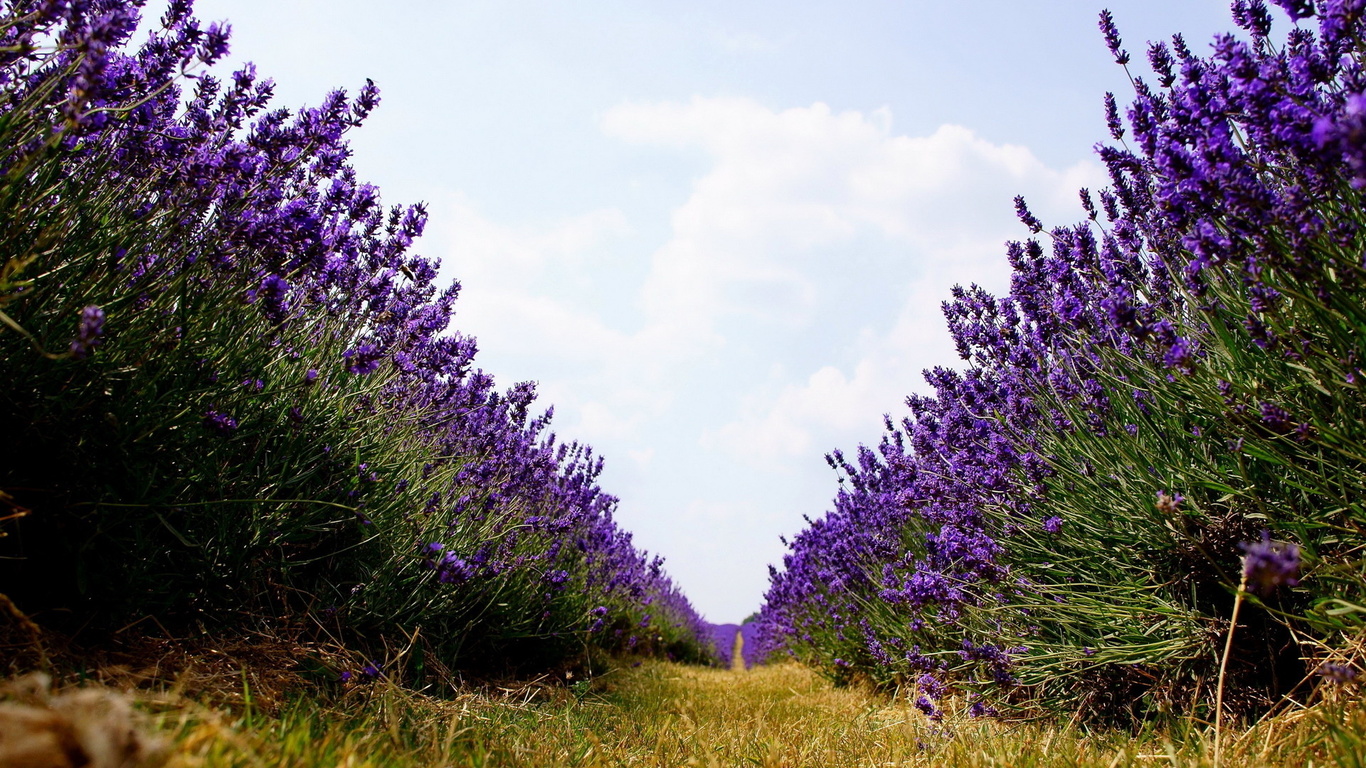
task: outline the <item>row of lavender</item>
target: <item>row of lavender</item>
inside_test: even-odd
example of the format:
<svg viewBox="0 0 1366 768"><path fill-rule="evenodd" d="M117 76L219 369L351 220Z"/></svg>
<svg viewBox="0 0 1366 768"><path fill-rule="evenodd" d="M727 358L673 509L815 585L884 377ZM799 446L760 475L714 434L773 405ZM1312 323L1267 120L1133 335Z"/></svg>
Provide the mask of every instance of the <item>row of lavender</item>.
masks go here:
<svg viewBox="0 0 1366 768"><path fill-rule="evenodd" d="M726 668L734 668L736 644L740 643L740 660L745 670L765 662L767 653L759 641L759 624L748 618L743 624L707 624L708 636L717 664Z"/></svg>
<svg viewBox="0 0 1366 768"><path fill-rule="evenodd" d="M174 0L142 46L131 49L142 0L8 0L0 13L0 488L1 539L0 590L51 624L114 626L150 616L174 632L177 625L329 634L382 649L405 647L411 664L555 664L590 647L699 657L701 620L661 571L612 520L617 501L596 485L603 463L588 447L555 439L528 383L501 390L473 364L475 340L449 330L458 289L437 284L437 261L410 253L427 217L421 206L387 208L348 165L347 135L378 104L378 91L370 82L353 98L333 92L317 107L292 112L270 106L273 85L248 67L220 80L205 72L227 52L228 29L195 21L190 0Z"/></svg>
<svg viewBox="0 0 1366 768"><path fill-rule="evenodd" d="M1123 119L1114 96L1104 98L1112 143L1098 147L1112 186L1080 197L1087 221L1047 231L1017 198L1019 216L1034 237L1008 246L1013 275L1009 296L959 288L943 307L965 368L927 372L934 396L909 398L910 417L891 421L879 446L829 458L842 479L834 510L799 534L774 578L760 622L768 643L840 677L865 676L886 684L913 686L920 706L935 717L954 700L975 714L1028 703L1119 721L1169 710L1209 718L1236 593L1246 596L1228 661L1226 701L1233 711L1250 712L1356 674L1366 607L1366 230L1366 3L1361 0L1276 0L1291 31L1273 40L1274 11L1258 0L1235 0L1232 17L1242 32L1215 39L1209 55L1197 55L1180 36L1148 46L1152 76L1130 75L1136 95ZM1107 11L1100 26L1115 60L1129 72L1130 58Z"/></svg>

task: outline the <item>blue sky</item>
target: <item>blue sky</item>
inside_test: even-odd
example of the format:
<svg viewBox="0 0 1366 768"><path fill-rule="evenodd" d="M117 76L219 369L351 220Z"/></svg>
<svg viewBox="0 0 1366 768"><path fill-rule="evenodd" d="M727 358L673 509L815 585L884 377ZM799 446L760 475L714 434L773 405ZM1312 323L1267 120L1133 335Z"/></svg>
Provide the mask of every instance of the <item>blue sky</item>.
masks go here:
<svg viewBox="0 0 1366 768"><path fill-rule="evenodd" d="M827 509L838 485L822 455L878 440L884 412L901 416L904 395L925 389L920 370L957 362L937 308L953 284L976 282L1000 291L1008 282L1003 243L1025 234L1013 216L1013 195L1024 194L1047 224L1078 220L1077 188L1104 182L1091 147L1105 136L1100 97L1129 87L1095 29L1100 3L1087 0L903 2L464 2L428 0L197 0L199 17L233 23L233 61L251 61L276 82L279 105L315 104L332 87L355 89L372 77L384 93L381 107L353 138L355 168L393 203L428 202L432 220L418 250L443 260L443 274L464 284L456 326L480 339L478 363L505 383L536 379L560 436L590 442L608 458L602 485L622 499L618 518L642 546L665 557L671 574L708 619L733 623L757 608L787 536ZM1231 25L1224 0L1110 0L1127 45L1141 63L1144 41L1182 32L1197 51Z"/></svg>

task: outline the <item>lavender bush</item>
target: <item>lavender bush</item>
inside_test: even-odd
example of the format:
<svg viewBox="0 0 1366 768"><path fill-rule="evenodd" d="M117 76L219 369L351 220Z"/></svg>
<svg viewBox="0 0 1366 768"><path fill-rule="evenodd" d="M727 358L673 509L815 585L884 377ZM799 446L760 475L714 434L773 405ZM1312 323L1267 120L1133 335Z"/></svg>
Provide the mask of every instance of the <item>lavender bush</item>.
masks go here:
<svg viewBox="0 0 1366 768"><path fill-rule="evenodd" d="M1229 662L1229 704L1246 713L1306 690L1311 664L1360 637L1363 615L1366 453L1361 364L1366 351L1366 269L1361 228L1366 169L1366 3L1356 0L1278 3L1294 25L1281 40L1273 40L1273 13L1259 0L1236 0L1231 9L1241 33L1216 38L1207 57L1195 54L1180 36L1148 47L1151 76L1131 75L1136 97L1123 116L1111 94L1103 100L1113 143L1097 147L1112 177L1109 189L1080 193L1087 221L1046 231L1020 198L1016 208L1034 238L1008 246L1014 272L1009 296L995 297L975 287L956 290L944 311L966 368L927 373L934 396L909 398L911 414L854 459L831 454L843 483L833 511L799 535L773 581L762 620L767 641L839 676L862 674L883 682L914 685L921 708L937 717L948 685L969 689L973 714L1027 702L1120 720L1162 711L1208 714L1244 552L1296 554L1297 576L1249 595ZM1108 11L1100 29L1116 61L1128 69L1132 60Z"/></svg>
<svg viewBox="0 0 1366 768"><path fill-rule="evenodd" d="M378 90L368 81L354 97L337 90L315 107L293 112L270 105L273 85L248 66L221 79L208 71L227 52L228 27L194 20L190 0L176 0L137 51L126 47L139 22L140 0L9 0L0 9L0 485L32 514L6 523L0 589L53 623L111 625L152 615L164 624L326 631L377 648L399 637L448 664L551 664L591 647L701 657L700 620L661 570L612 520L617 500L596 485L603 463L589 447L556 439L529 383L502 390L474 365L475 341L449 328L459 287L437 284L437 262L410 252L427 218L422 206L390 207L349 168L347 136L379 102Z"/></svg>

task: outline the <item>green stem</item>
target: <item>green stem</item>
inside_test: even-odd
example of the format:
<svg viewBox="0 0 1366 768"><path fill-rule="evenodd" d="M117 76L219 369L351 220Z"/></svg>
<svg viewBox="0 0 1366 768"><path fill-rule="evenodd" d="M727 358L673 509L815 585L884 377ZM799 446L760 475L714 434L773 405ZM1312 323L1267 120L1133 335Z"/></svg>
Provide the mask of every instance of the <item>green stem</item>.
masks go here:
<svg viewBox="0 0 1366 768"><path fill-rule="evenodd" d="M1237 592L1231 618L1231 622L1220 665L1216 695L1215 717L1214 768L1219 768L1221 759L1221 735L1223 716L1223 695L1228 661L1230 657L1240 609L1244 599L1247 577L1244 569Z"/></svg>

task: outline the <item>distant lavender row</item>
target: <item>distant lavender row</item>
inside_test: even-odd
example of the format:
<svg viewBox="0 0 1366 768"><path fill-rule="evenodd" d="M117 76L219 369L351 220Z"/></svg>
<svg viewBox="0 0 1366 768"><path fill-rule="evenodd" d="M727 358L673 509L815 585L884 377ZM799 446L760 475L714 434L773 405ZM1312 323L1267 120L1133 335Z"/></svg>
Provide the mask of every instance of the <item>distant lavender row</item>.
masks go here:
<svg viewBox="0 0 1366 768"><path fill-rule="evenodd" d="M707 624L708 638L713 652L721 666L729 668L733 664L734 654L734 646L737 635L743 638L742 653L741 657L747 670L766 661L766 654L759 643L758 632L759 625L751 620L743 624Z"/></svg>
<svg viewBox="0 0 1366 768"><path fill-rule="evenodd" d="M943 310L966 368L925 373L934 395L909 397L910 417L893 422L877 447L829 457L842 482L833 510L797 536L773 580L760 621L766 642L842 678L858 674L914 689L918 705L937 717L951 687L966 688L972 715L1025 703L1119 721L1170 710L1207 718L1242 556L1256 545L1296 554L1297 577L1252 597L1229 665L1236 706L1249 713L1307 688L1296 685L1321 662L1353 669L1352 642L1366 618L1360 556L1366 537L1366 400L1362 390L1366 343L1366 67L1366 3L1361 0L1280 0L1294 27L1280 43L1272 40L1272 14L1260 0L1236 0L1232 14L1242 33L1215 38L1210 56L1198 56L1179 35L1147 49L1155 83L1133 75L1136 98L1123 116L1112 94L1103 99L1113 144L1097 146L1112 186L1080 197L1088 221L1047 231L1019 198L1016 211L1034 238L1007 246L1013 273L1009 296L995 297L977 287L957 288ZM1117 63L1131 63L1107 11L1100 30Z"/></svg>
<svg viewBox="0 0 1366 768"><path fill-rule="evenodd" d="M379 91L368 81L354 98L339 90L298 113L270 107L273 85L247 66L222 80L205 72L228 51L228 27L195 21L190 0L174 0L141 49L124 51L140 19L138 0L8 0L0 13L0 433L0 491L31 514L8 524L0 589L28 606L115 621L151 614L164 621L322 628L382 644L383 637L436 651L442 663L552 663L587 646L699 656L701 621L660 568L613 521L617 500L596 485L603 463L588 446L560 442L548 430L551 414L535 415L532 383L501 390L474 365L475 341L449 328L460 286L437 285L437 261L410 253L428 217L422 206L384 208L377 189L355 178L346 137L378 105Z"/></svg>

